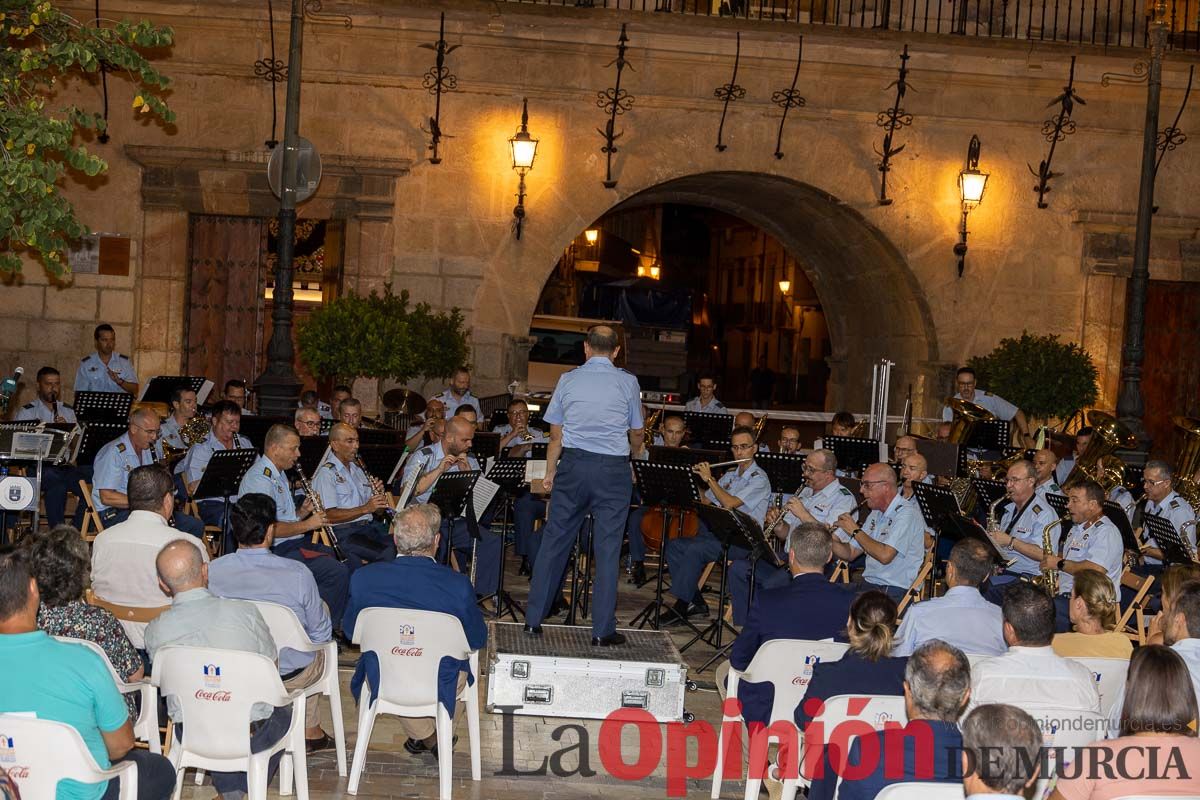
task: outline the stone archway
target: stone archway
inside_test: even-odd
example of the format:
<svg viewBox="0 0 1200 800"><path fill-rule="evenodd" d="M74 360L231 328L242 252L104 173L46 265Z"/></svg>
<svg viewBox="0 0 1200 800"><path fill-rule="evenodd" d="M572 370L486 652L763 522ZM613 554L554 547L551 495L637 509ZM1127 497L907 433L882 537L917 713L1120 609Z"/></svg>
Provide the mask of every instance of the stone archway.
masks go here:
<svg viewBox="0 0 1200 800"><path fill-rule="evenodd" d="M831 375L826 403L829 409L867 410L870 402L872 364L883 357L894 361L892 408L902 407L905 386L911 382L917 409L937 400L930 395L938 351L931 312L920 286L901 253L877 228L835 197L812 186L783 177L752 172L709 172L672 179L639 191L612 207L615 211L665 203L685 204L710 208L731 214L758 226L777 239L800 261L821 299L832 342Z"/></svg>

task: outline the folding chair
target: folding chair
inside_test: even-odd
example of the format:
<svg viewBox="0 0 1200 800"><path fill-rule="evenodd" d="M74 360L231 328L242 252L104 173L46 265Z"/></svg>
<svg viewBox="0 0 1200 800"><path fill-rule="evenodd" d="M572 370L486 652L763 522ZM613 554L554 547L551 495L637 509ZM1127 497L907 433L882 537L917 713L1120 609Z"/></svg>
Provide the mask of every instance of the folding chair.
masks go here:
<svg viewBox="0 0 1200 800"><path fill-rule="evenodd" d="M922 599L924 595L924 590L925 584L933 568L933 561L930 559L926 559L913 582L898 605L898 621L907 607L915 600Z"/></svg>
<svg viewBox="0 0 1200 800"><path fill-rule="evenodd" d="M849 644L803 640L777 639L764 643L744 672L730 668L727 684L727 698L735 698L741 681L772 684L775 693L767 729L762 732L761 746L752 745L747 754L747 777L745 798L756 800L764 771L767 767L767 749L771 740L782 743L768 728L780 721L794 727L794 715L807 690L813 667L818 662L840 660ZM725 734L736 724L739 735L745 719L740 714L736 716L723 715L711 792L713 800L720 796L724 768Z"/></svg>
<svg viewBox="0 0 1200 800"><path fill-rule="evenodd" d="M133 721L134 734L136 738L147 743L148 748L152 753L161 754L162 749L157 716L158 711L157 690L149 680L143 679L133 682L128 682L118 674L102 647L92 641L64 636L54 636L57 640L86 647L102 658L119 691L123 694L139 693L139 717Z"/></svg>
<svg viewBox="0 0 1200 800"><path fill-rule="evenodd" d="M105 527L97 510L94 505L92 498L92 487L82 478L79 483L85 509L81 529L81 535L87 543L93 542L95 538Z"/></svg>
<svg viewBox="0 0 1200 800"><path fill-rule="evenodd" d="M1149 591L1155 579L1154 576L1139 576L1126 569L1121 578L1121 586L1126 587L1135 592L1135 596L1126 608L1117 623L1116 630L1124 633L1127 637L1141 645L1146 645L1146 632L1145 611L1149 601ZM1129 626L1130 617L1134 617L1134 627Z"/></svg>
<svg viewBox="0 0 1200 800"><path fill-rule="evenodd" d="M120 780L119 800L137 800L137 768L134 762L123 762L109 769L100 768L76 729L65 723L0 713L0 729L8 740L15 763L22 766L18 771L8 763L9 775L25 798L51 798L56 796L58 781L67 779L86 784L106 783L115 777Z"/></svg>
<svg viewBox="0 0 1200 800"><path fill-rule="evenodd" d="M304 690L307 698L325 694L329 699L335 736L339 777L347 777L346 745L338 673L337 645L334 641L315 643L310 639L293 610L283 605L262 601L253 601L267 625L278 648L308 653L324 652L324 669L322 675Z"/></svg>
<svg viewBox="0 0 1200 800"><path fill-rule="evenodd" d="M85 602L91 605L103 608L107 610L120 620L131 622L148 623L170 608L170 606L150 607L140 607L120 605L97 597L89 587L85 592Z"/></svg>
<svg viewBox="0 0 1200 800"><path fill-rule="evenodd" d="M850 580L850 567L848 562L840 559L836 561L835 566L829 580L832 583L840 582L844 584L849 584Z"/></svg>
<svg viewBox="0 0 1200 800"><path fill-rule="evenodd" d="M374 695L369 685L364 684L359 701L358 731L347 792L357 794L376 717L382 713L418 718L433 717L436 724L440 800L450 800L452 781L452 739L453 717L439 699L439 675L442 658L468 661L471 674L478 680L478 652L470 650L460 621L452 615L438 612L374 607L361 610L354 625L353 642L360 645L362 653L374 652L379 662L378 696ZM468 681L456 699L464 703L468 727L472 781L481 780L478 683Z"/></svg>

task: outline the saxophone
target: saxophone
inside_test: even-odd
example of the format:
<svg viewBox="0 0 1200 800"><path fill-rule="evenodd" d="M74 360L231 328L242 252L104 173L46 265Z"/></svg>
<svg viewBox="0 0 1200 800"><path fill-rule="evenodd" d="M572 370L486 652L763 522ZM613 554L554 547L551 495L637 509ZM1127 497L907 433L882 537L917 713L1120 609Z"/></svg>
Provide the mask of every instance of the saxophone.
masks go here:
<svg viewBox="0 0 1200 800"><path fill-rule="evenodd" d="M1045 526L1042 533L1042 545L1043 555L1053 555L1057 552L1051 539L1051 529L1072 518L1070 514L1065 514L1053 522ZM1058 569L1042 570L1041 577L1041 586L1053 597L1058 594L1059 578Z"/></svg>
<svg viewBox="0 0 1200 800"><path fill-rule="evenodd" d="M337 560L343 563L347 561L347 557L341 549L337 536L331 525L327 524L312 532L314 544L323 533ZM314 513L324 515L325 511L323 504L319 496L312 488L311 484L297 463L296 472L303 491L313 507Z"/></svg>
<svg viewBox="0 0 1200 800"><path fill-rule="evenodd" d="M999 529L999 519L996 513L997 509L1001 504L1009 499L1007 492L990 504L987 515L985 530L989 532Z"/></svg>

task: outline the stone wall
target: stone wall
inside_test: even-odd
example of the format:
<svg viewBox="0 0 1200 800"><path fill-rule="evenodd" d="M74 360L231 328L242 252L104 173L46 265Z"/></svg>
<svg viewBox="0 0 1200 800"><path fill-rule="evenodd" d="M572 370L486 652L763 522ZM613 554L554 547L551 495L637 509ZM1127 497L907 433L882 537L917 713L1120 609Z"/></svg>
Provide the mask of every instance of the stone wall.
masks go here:
<svg viewBox="0 0 1200 800"><path fill-rule="evenodd" d="M348 232L346 284L366 288L387 279L438 307L460 306L468 313L479 393L499 392L521 369L521 342L541 289L567 242L607 210L665 182L713 173L762 175L795 186L801 217L762 213L781 241L813 242L811 252L793 251L823 298L834 348L831 406L866 407L872 360L888 355L930 405L946 389L945 368L1027 329L1085 341L1102 369L1105 406L1114 404L1125 281L1109 256L1131 237L1145 89L1100 83L1104 72L1129 72L1137 52L745 22L463 0L383 3L351 0L326 7L351 14L353 28L310 21L306 28L301 130L341 172L300 213L359 220ZM270 127L270 84L253 77L253 62L269 55L265 4L245 1L113 0L105 16L146 16L176 29L177 44L160 65L176 82L169 100L179 121L167 132L128 113L129 85L111 77L113 141L94 147L112 166L105 182L68 188L83 218L95 229L134 236L133 275L121 279L79 275L69 287L49 286L36 265L6 291L4 361L50 359L72 374L97 318L114 323L123 351L132 345L141 376L178 367L183 333L187 212L270 213L262 173ZM1169 155L1159 181L1160 226L1156 270L1186 275L1200 221L1200 197L1189 191L1198 163L1187 145ZM1059 145L1048 209L1038 210L1029 167L1045 156L1041 127L1064 84L1071 54L1078 54L1076 89L1088 102L1075 111L1079 132ZM908 42L911 86L904 105L915 117L888 179L893 205L878 206L877 113L890 105L899 51ZM629 23L631 64L622 83L637 99L618 121L617 188L605 189L596 92L612 85L616 41L621 23ZM430 165L423 131L434 101L421 84L443 9L458 90L442 100L443 163ZM970 216L970 246L964 278L956 278L954 255L959 209L955 179L972 133L983 139L981 167L992 174L984 204ZM509 168L507 139L517 128L522 97L529 97L530 130L542 143L529 182L525 231L519 243L509 230L517 176ZM797 88L808 104L790 113L780 160L773 156L779 111L769 97L790 83L800 31L805 55ZM739 28L746 99L732 104L724 127L725 152L714 149L721 108L712 89L728 81ZM1172 55L1165 74L1164 110L1177 109L1186 77L1186 58ZM192 149L204 155L188 174L145 166L184 158ZM352 187L377 161L388 168L379 187ZM71 90L89 105L98 102L97 86L76 82ZM286 16L276 18L276 52L286 56ZM182 198L163 206L164 181Z"/></svg>

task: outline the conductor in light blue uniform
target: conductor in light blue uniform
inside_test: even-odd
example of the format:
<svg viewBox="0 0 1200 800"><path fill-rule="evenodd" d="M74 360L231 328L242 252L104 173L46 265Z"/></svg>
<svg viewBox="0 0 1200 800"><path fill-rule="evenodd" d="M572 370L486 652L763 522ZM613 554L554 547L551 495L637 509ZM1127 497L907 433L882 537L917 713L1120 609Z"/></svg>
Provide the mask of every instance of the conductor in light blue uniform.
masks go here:
<svg viewBox="0 0 1200 800"><path fill-rule="evenodd" d="M625 643L625 637L616 630L615 610L620 551L632 490L632 477L629 465L630 437L639 445L644 431L639 386L636 377L612 364L619 351L616 333L609 326L599 325L591 327L584 342L585 364L561 376L543 418L551 427L544 486L551 491L549 519L533 569L525 627L527 634L541 636L541 625L556 593L570 551L585 514L592 513L594 521L595 576L592 611L592 646L613 646Z"/></svg>
<svg viewBox="0 0 1200 800"><path fill-rule="evenodd" d="M94 337L97 351L83 358L75 376L74 392L89 391L136 394L139 387L136 373L130 360L125 356L115 352L115 332L111 325L101 324L94 329Z"/></svg>

